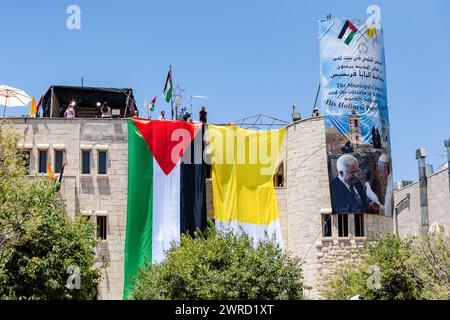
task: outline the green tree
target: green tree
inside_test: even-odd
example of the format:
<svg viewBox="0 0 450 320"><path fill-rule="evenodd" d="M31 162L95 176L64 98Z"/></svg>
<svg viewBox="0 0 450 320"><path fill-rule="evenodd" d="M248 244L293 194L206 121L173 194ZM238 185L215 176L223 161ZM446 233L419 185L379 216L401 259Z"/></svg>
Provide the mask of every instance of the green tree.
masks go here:
<svg viewBox="0 0 450 320"><path fill-rule="evenodd" d="M448 279L450 267L450 251L448 238L442 233L423 237L409 237L402 239L394 235L388 235L366 244L364 256L359 263L349 263L336 267L334 274L326 282L320 291L325 298L338 300L347 299L355 295L359 295L368 300L393 300L416 299L448 299L450 291Z"/></svg>
<svg viewBox="0 0 450 320"><path fill-rule="evenodd" d="M174 246L168 251L166 260L160 264L154 265L147 264L140 270L132 288L132 299L186 299L193 300L224 299L302 299L305 288L303 281L301 262L299 258L292 258L280 248L276 242L268 240L260 243L257 247L253 247L251 239L245 235L240 237L227 233L216 233L215 227L211 226L206 230L192 237L188 235L182 235L180 246Z"/></svg>
<svg viewBox="0 0 450 320"><path fill-rule="evenodd" d="M409 263L414 272L414 277L424 284L420 294L420 298L425 299L450 299L450 238L442 231L440 232L434 232L425 237L420 237L416 238L412 245L413 253Z"/></svg>
<svg viewBox="0 0 450 320"><path fill-rule="evenodd" d="M36 177L28 180L24 175L24 165L22 157L16 150L19 137L18 133L8 124L2 123L0 127L0 299L92 299L96 297L97 285L101 277L101 266L95 267L95 250L97 243L94 232L95 226L85 219L79 218L73 221L66 215L65 204L58 191L55 183L44 177ZM66 286L71 275L68 271L74 272L79 271L80 277L80 289L71 289ZM77 266L71 271L68 267Z"/></svg>

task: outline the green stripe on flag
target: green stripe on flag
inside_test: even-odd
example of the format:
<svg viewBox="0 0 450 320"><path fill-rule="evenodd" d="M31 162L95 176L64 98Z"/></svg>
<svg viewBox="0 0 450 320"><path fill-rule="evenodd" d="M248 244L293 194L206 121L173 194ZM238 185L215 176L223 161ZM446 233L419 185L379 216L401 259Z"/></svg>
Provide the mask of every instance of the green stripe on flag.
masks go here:
<svg viewBox="0 0 450 320"><path fill-rule="evenodd" d="M125 246L124 285L124 291L123 296L126 300L131 294L130 290L132 283L132 277L136 276L139 269L147 260L151 263L152 251L153 187L153 157L146 142L136 127L130 119L128 125L128 196L127 217Z"/></svg>
<svg viewBox="0 0 450 320"><path fill-rule="evenodd" d="M348 36L345 40L344 43L348 45L352 40L355 34L356 34L356 30L352 30Z"/></svg>
<svg viewBox="0 0 450 320"><path fill-rule="evenodd" d="M172 95L172 87L170 83L170 88L169 88L167 93L166 96L166 102L170 102Z"/></svg>

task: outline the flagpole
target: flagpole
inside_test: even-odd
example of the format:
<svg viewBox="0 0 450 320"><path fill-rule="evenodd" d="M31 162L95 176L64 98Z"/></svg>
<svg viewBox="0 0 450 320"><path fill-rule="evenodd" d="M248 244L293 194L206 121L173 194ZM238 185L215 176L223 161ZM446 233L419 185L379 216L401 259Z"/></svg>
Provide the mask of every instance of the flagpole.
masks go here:
<svg viewBox="0 0 450 320"><path fill-rule="evenodd" d="M172 77L173 75L172 70L172 66L171 63L169 68L170 70L170 74L171 78L170 81L172 86L171 90L172 88L171 103L171 120L174 120L174 111L173 107L174 99L173 100L174 94L173 81Z"/></svg>
<svg viewBox="0 0 450 320"><path fill-rule="evenodd" d="M317 106L317 102L318 100L321 87L321 86L320 82L319 84L315 100L313 108L313 112L314 112L314 108L318 107Z"/></svg>
<svg viewBox="0 0 450 320"><path fill-rule="evenodd" d="M172 91L171 104L171 108L172 120L174 120L174 112L173 105L174 101L173 97L173 93Z"/></svg>
<svg viewBox="0 0 450 320"><path fill-rule="evenodd" d="M6 93L6 96L4 109L3 118L5 118L6 111L6 107L8 98L8 93Z"/></svg>

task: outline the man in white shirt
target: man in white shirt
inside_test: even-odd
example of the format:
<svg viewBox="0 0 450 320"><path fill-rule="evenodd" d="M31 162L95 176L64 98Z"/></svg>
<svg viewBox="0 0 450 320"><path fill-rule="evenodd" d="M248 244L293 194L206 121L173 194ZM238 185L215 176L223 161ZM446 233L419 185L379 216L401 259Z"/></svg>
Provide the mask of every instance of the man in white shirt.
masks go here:
<svg viewBox="0 0 450 320"><path fill-rule="evenodd" d="M166 120L165 115L165 111L161 111L161 116L160 114L159 120Z"/></svg>
<svg viewBox="0 0 450 320"><path fill-rule="evenodd" d="M380 214L388 217L392 216L393 200L393 179L391 173L389 157L385 154L382 154L378 161L378 172L381 179L381 183L386 186L386 190L385 194L384 205L381 205Z"/></svg>

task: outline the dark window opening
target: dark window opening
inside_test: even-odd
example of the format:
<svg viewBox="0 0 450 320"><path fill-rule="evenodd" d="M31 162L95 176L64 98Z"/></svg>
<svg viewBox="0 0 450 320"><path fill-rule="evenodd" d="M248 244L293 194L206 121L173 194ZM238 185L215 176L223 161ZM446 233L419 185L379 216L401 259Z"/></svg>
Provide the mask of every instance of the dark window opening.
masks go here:
<svg viewBox="0 0 450 320"><path fill-rule="evenodd" d="M101 240L106 240L107 238L107 217L105 216L97 216L97 238Z"/></svg>
<svg viewBox="0 0 450 320"><path fill-rule="evenodd" d="M274 176L274 186L277 187L284 187L284 163L281 163L278 168L275 175Z"/></svg>
<svg viewBox="0 0 450 320"><path fill-rule="evenodd" d="M364 215L362 214L356 214L354 215L355 231L355 237L364 237Z"/></svg>
<svg viewBox="0 0 450 320"><path fill-rule="evenodd" d="M98 156L98 174L107 174L107 152L105 151L99 151Z"/></svg>
<svg viewBox="0 0 450 320"><path fill-rule="evenodd" d="M62 168L64 160L64 152L61 150L55 150L55 163L54 172L58 174L61 173Z"/></svg>
<svg viewBox="0 0 450 320"><path fill-rule="evenodd" d="M90 174L90 151L83 151L82 154L82 174Z"/></svg>
<svg viewBox="0 0 450 320"><path fill-rule="evenodd" d="M332 225L331 221L332 217L331 215L322 215L322 219L323 231L322 236L325 237L331 237L332 235Z"/></svg>
<svg viewBox="0 0 450 320"><path fill-rule="evenodd" d="M39 150L39 162L38 173L47 173L47 151L45 150Z"/></svg>
<svg viewBox="0 0 450 320"><path fill-rule="evenodd" d="M348 237L348 215L346 214L339 214L338 217L338 223L339 237Z"/></svg>
<svg viewBox="0 0 450 320"><path fill-rule="evenodd" d="M359 127L359 124L358 120L354 120L354 125L355 127Z"/></svg>

